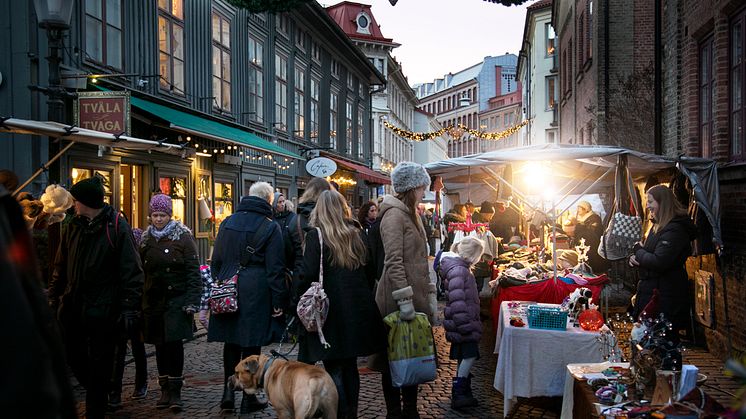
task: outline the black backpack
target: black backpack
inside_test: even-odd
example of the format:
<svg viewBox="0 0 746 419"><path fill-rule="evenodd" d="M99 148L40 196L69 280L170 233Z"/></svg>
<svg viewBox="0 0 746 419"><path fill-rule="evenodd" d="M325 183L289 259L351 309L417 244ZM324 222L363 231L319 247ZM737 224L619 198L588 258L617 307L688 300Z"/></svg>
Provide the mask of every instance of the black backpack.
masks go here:
<svg viewBox="0 0 746 419"><path fill-rule="evenodd" d="M380 226L382 217L378 217L369 228L367 234L368 260L368 264L367 264L369 276L376 283L381 277L383 271L385 255L383 244L380 231Z"/></svg>

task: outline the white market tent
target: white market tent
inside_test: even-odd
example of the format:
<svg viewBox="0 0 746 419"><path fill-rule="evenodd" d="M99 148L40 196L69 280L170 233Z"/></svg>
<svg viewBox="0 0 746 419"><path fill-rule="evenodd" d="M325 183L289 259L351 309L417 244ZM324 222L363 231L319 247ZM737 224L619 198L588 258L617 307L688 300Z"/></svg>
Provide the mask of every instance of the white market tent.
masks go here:
<svg viewBox="0 0 746 419"><path fill-rule="evenodd" d="M644 183L648 177L678 170L686 176L691 184L695 200L700 210L704 213L712 227L714 245L719 247L723 245L720 224L720 201L716 162L708 159L685 157L674 158L645 153L614 146L594 146L546 144L500 150L439 161L424 165L430 175L442 177L446 193L459 195L462 203L468 198L477 203L486 200L494 201L496 185L511 187L514 193L520 194L512 184L512 176L529 162L543 163L549 168L551 177L556 181L557 196L595 192L608 192L614 188L615 173L620 157L626 158L628 168L635 181Z"/></svg>

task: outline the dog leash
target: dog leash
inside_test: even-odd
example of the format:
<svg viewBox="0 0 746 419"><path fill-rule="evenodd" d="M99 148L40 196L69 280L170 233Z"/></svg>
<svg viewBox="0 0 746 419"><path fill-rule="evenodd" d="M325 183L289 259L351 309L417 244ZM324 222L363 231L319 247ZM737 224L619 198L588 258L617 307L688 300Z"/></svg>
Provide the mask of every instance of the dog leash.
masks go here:
<svg viewBox="0 0 746 419"><path fill-rule="evenodd" d="M283 353L281 351L283 345L287 339L289 335L289 331L291 327L294 323L296 319L295 317L291 317L290 321L287 324L279 343L277 350L271 350L270 353L274 359L278 357L288 360L287 356L295 349L298 343L296 339L293 345L287 352Z"/></svg>

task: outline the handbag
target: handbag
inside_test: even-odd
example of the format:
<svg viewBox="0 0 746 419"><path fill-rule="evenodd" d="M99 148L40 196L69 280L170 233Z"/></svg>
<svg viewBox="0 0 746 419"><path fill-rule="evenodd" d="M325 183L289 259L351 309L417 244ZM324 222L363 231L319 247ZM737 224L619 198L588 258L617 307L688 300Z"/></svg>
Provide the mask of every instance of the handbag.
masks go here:
<svg viewBox="0 0 746 419"><path fill-rule="evenodd" d="M642 239L642 220L633 181L626 164L626 159L620 157L615 182L616 194L613 217L612 216L599 244L598 254L608 260L617 260L624 259L632 254L634 245ZM629 215L625 213L621 203L628 202L626 197L620 197L623 191L628 196L636 215Z"/></svg>
<svg viewBox="0 0 746 419"><path fill-rule="evenodd" d="M242 250L243 256L235 273L230 277L226 279L213 282L210 287L208 297L208 304L212 314L219 314L236 313L239 309L238 286L238 280L240 272L244 269L252 257L260 247L256 240L266 236L266 232L272 224L271 220L265 218L262 225L252 236L249 240L249 244Z"/></svg>
<svg viewBox="0 0 746 419"><path fill-rule="evenodd" d="M321 230L317 227L321 252L319 274L319 281L312 282L309 288L300 297L297 307L297 314L300 321L308 332L314 332L318 333L321 344L327 349L331 346L325 339L322 329L328 316L329 306L329 300L323 288L323 274L324 270L323 241Z"/></svg>
<svg viewBox="0 0 746 419"><path fill-rule="evenodd" d="M386 316L383 321L389 328L387 352L391 374L392 385L397 388L421 384L435 380L437 376L437 360L433 332L427 315L423 313L417 313L412 321L404 321L400 319L400 312L396 311Z"/></svg>

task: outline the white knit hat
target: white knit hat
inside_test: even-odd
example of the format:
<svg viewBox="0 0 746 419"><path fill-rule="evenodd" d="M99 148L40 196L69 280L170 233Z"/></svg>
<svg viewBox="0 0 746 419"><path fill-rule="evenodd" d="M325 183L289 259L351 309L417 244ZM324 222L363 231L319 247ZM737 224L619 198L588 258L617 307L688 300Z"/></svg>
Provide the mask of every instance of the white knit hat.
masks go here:
<svg viewBox="0 0 746 419"><path fill-rule="evenodd" d="M430 177L425 168L421 165L417 163L404 161L406 162L400 162L393 170L391 174L392 185L394 190L397 194L403 193L421 186L429 187L430 183Z"/></svg>

